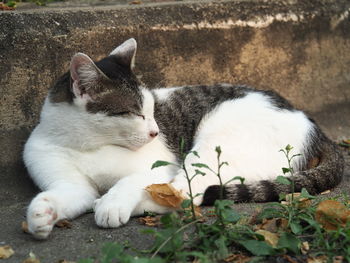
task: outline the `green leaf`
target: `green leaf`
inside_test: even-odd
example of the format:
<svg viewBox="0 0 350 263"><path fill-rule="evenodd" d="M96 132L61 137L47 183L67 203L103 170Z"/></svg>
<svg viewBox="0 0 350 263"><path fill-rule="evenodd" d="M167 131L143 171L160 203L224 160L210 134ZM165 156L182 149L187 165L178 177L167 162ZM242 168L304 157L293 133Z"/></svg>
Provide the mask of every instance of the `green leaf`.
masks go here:
<svg viewBox="0 0 350 263"><path fill-rule="evenodd" d="M244 184L245 178L239 176L235 176L232 180L239 180L241 184Z"/></svg>
<svg viewBox="0 0 350 263"><path fill-rule="evenodd" d="M197 151L191 151L190 153L194 154L196 157L200 158L200 157Z"/></svg>
<svg viewBox="0 0 350 263"><path fill-rule="evenodd" d="M276 253L274 249L269 245L263 241L253 240L248 240L246 241L240 241L239 243L255 256L262 256L275 255Z"/></svg>
<svg viewBox="0 0 350 263"><path fill-rule="evenodd" d="M292 146L288 144L285 148L286 151L289 152L294 148Z"/></svg>
<svg viewBox="0 0 350 263"><path fill-rule="evenodd" d="M16 8L17 4L17 1L8 1L6 4L6 6Z"/></svg>
<svg viewBox="0 0 350 263"><path fill-rule="evenodd" d="M223 165L227 165L228 166L229 165L228 162L222 162L219 166L220 169Z"/></svg>
<svg viewBox="0 0 350 263"><path fill-rule="evenodd" d="M195 175L199 175L197 174L204 176L207 174L197 169L195 171Z"/></svg>
<svg viewBox="0 0 350 263"><path fill-rule="evenodd" d="M227 257L229 253L226 243L226 239L224 235L221 235L215 242L215 244L218 250L218 254L220 258L225 258Z"/></svg>
<svg viewBox="0 0 350 263"><path fill-rule="evenodd" d="M182 202L181 207L185 209L185 208L189 208L191 205L191 200L189 199L187 199Z"/></svg>
<svg viewBox="0 0 350 263"><path fill-rule="evenodd" d="M108 263L112 262L112 260L117 258L121 256L121 253L122 255L124 251L124 247L122 244L116 243L105 243L103 247L102 248L102 254L103 256L101 262L104 263Z"/></svg>
<svg viewBox="0 0 350 263"><path fill-rule="evenodd" d="M289 168L282 168L283 175L284 174L291 172L291 169Z"/></svg>
<svg viewBox="0 0 350 263"><path fill-rule="evenodd" d="M290 227L293 233L295 234L299 234L301 233L303 229L301 225L300 226L300 222L296 221L291 221L290 223Z"/></svg>
<svg viewBox="0 0 350 263"><path fill-rule="evenodd" d="M205 164L201 163L192 163L191 165L195 167L201 168L205 168L210 170L209 166Z"/></svg>
<svg viewBox="0 0 350 263"><path fill-rule="evenodd" d="M231 208L227 208L229 209L224 209L221 213L222 216L224 220L230 223L236 223L240 220L241 216L241 215Z"/></svg>
<svg viewBox="0 0 350 263"><path fill-rule="evenodd" d="M292 234L287 232L283 232L280 237L277 246L279 248L284 248L294 253L295 254L300 254L300 241L297 237Z"/></svg>
<svg viewBox="0 0 350 263"><path fill-rule="evenodd" d="M291 182L287 177L283 176L277 176L276 180L275 181L280 184L289 185L291 184Z"/></svg>
<svg viewBox="0 0 350 263"><path fill-rule="evenodd" d="M221 152L221 147L220 146L216 146L215 151L217 152L218 156L220 156L222 151Z"/></svg>
<svg viewBox="0 0 350 263"><path fill-rule="evenodd" d="M304 188L302 188L300 197L310 199L315 199L316 197L309 194L307 190Z"/></svg>
<svg viewBox="0 0 350 263"><path fill-rule="evenodd" d="M129 262L132 263L164 263L167 262L163 259L159 257L151 258L140 258L136 257L134 258ZM120 262L124 262L126 261L122 261Z"/></svg>
<svg viewBox="0 0 350 263"><path fill-rule="evenodd" d="M266 208L265 207L259 215L258 218L261 219L268 218L272 218L276 217L276 218L280 217L284 216L283 215L282 211L279 210L275 208L269 207ZM278 205L282 206L281 204Z"/></svg>
<svg viewBox="0 0 350 263"><path fill-rule="evenodd" d="M159 160L154 163L153 164L151 168L152 169L163 166L171 165L172 163L165 161L161 161Z"/></svg>

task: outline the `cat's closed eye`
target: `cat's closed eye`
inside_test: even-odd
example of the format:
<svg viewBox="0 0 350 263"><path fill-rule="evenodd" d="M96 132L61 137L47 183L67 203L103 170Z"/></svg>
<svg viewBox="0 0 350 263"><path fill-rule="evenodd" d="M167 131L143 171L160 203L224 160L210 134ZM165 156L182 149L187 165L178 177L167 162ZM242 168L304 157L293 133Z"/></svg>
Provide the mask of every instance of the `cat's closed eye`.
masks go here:
<svg viewBox="0 0 350 263"><path fill-rule="evenodd" d="M111 116L125 116L123 117L134 116L140 117L144 120L145 120L145 116L141 114L136 113L131 111L123 111L119 112L109 112L108 115Z"/></svg>

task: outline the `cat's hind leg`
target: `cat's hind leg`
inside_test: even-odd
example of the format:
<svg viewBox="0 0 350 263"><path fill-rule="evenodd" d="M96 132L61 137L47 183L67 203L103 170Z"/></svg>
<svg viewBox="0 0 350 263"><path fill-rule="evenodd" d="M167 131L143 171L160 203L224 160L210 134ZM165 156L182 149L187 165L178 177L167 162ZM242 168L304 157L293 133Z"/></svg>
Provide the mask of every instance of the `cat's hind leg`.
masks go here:
<svg viewBox="0 0 350 263"><path fill-rule="evenodd" d="M39 239L46 239L51 232L56 222L62 219L69 219L74 218L92 208L94 200L98 197L98 193L93 187L88 184L61 183L56 184L47 190L38 194L32 201L29 206L27 212L28 230L35 237Z"/></svg>

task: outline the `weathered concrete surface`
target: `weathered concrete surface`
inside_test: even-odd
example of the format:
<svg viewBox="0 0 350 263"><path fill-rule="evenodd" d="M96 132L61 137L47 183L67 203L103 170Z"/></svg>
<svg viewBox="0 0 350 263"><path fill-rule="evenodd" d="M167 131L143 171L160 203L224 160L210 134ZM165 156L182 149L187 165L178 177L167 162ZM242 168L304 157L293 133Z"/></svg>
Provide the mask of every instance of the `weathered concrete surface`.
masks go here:
<svg viewBox="0 0 350 263"><path fill-rule="evenodd" d="M41 106L48 88L56 78L68 68L70 57L77 52L84 52L96 60L106 55L117 45L129 37L135 37L139 45L136 71L150 87L173 85L225 82L248 84L263 89L275 89L297 106L305 110L318 121L329 136L335 139L350 138L350 2L346 0L278 0L274 1L252 0L216 2L179 2L133 6L114 6L78 9L41 9L0 13L0 148L0 231L0 241L13 245L18 252L9 262L20 262L31 249L39 255L43 255L44 262L53 262L62 258L72 259L99 251L99 245L84 243L91 233L96 240L108 241L107 234L112 233L117 240L123 240L129 230L132 236L137 234L132 225L118 230L99 230L93 226L92 216L87 215L77 220L72 230L55 231L51 240L46 242L36 242L21 234L19 225L23 218L25 207L36 190L27 176L21 160L22 147L29 133L38 121ZM350 189L347 181L342 189ZM72 242L81 246L69 246Z"/></svg>

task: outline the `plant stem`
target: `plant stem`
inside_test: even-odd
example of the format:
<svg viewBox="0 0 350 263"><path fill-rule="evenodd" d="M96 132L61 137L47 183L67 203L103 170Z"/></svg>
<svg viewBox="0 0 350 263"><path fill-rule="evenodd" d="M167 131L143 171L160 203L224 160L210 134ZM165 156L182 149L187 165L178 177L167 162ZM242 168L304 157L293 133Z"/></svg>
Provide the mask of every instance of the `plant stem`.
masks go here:
<svg viewBox="0 0 350 263"><path fill-rule="evenodd" d="M185 165L185 162L186 156L183 161L183 164L182 169L184 170L189 189L189 195L191 202L190 201L191 207L192 217L194 221L197 220L196 214L195 213L195 209L193 201L193 198L194 200L191 186L191 178L189 178L188 172Z"/></svg>
<svg viewBox="0 0 350 263"><path fill-rule="evenodd" d="M176 231L164 241L152 255L151 258L154 258L165 245L174 237L174 235L180 232L186 228L200 221L198 220L200 219L193 221L183 226Z"/></svg>

